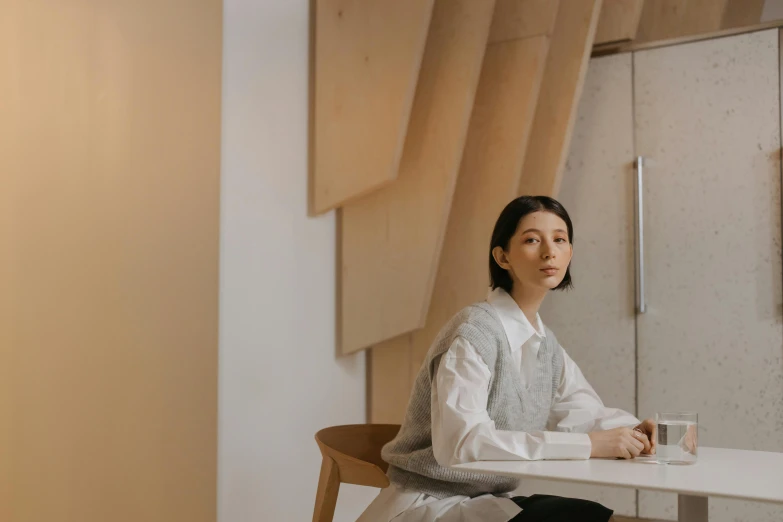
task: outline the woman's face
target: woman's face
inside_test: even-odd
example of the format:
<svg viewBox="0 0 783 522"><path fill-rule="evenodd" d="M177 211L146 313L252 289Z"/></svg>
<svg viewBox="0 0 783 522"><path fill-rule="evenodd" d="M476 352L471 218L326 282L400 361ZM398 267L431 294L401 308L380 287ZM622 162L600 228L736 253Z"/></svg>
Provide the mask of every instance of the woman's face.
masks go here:
<svg viewBox="0 0 783 522"><path fill-rule="evenodd" d="M566 222L549 211L538 211L529 214L520 221L505 250L498 246L493 249L493 255L498 265L510 273L514 286L552 289L557 287L564 278L573 254L572 246L569 241Z"/></svg>

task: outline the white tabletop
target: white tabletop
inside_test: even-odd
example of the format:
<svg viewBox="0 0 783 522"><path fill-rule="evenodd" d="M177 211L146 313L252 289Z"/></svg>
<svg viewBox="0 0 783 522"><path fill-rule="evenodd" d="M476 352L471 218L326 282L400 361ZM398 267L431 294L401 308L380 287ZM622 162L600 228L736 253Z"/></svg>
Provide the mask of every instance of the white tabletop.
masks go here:
<svg viewBox="0 0 783 522"><path fill-rule="evenodd" d="M508 476L615 486L678 493L684 495L721 497L783 503L783 453L723 449L699 447L698 463L690 465L660 465L647 456L631 460L595 459L576 461L485 461L459 465L453 468Z"/></svg>

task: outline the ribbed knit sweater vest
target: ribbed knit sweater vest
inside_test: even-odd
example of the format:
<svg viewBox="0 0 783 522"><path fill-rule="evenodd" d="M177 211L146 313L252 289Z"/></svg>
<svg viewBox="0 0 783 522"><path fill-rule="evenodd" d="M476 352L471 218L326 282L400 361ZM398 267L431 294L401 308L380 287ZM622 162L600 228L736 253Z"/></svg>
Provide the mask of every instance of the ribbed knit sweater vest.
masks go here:
<svg viewBox="0 0 783 522"><path fill-rule="evenodd" d="M563 365L562 352L552 332L546 328L546 340L539 349L536 365L535 380L523 388L520 378L520 368L514 364L507 338L500 319L492 306L484 301L468 306L455 315L442 329L433 343L418 374L401 429L397 437L383 447L382 458L389 463L388 475L392 483L440 498L458 495L473 497L488 493L500 494L512 491L520 485L517 479L450 469L439 465L434 457L431 434L431 391L441 357L457 337L467 340L476 350L491 372L487 409L498 430L521 431L533 431L545 429L556 390L560 381Z"/></svg>

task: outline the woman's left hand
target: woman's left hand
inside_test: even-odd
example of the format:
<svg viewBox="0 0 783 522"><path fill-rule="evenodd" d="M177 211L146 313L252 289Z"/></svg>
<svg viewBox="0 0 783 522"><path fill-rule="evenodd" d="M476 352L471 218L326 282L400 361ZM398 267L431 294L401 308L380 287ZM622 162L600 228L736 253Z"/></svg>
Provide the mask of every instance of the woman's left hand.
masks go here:
<svg viewBox="0 0 783 522"><path fill-rule="evenodd" d="M647 441L641 441L645 443L645 450L641 453L651 455L656 453L656 438L657 440L656 431L657 427L655 421L652 419L646 419L634 428L634 431L640 434L640 441L643 436L647 438Z"/></svg>

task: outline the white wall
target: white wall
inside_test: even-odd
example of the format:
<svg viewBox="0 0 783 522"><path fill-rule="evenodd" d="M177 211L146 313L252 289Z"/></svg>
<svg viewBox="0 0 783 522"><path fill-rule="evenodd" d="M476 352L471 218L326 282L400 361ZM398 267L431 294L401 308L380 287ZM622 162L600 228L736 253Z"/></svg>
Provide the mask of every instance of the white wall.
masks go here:
<svg viewBox="0 0 783 522"><path fill-rule="evenodd" d="M223 522L301 521L311 518L321 459L312 435L319 429L333 424L365 422L365 356L335 357L335 218L333 213L316 219L307 218L308 0L224 0L224 11L220 324L218 521ZM368 488L342 486L335 521L353 521L377 492Z"/></svg>

